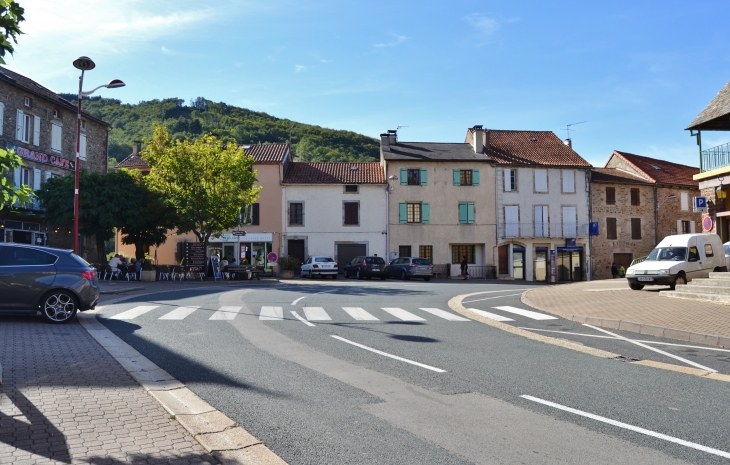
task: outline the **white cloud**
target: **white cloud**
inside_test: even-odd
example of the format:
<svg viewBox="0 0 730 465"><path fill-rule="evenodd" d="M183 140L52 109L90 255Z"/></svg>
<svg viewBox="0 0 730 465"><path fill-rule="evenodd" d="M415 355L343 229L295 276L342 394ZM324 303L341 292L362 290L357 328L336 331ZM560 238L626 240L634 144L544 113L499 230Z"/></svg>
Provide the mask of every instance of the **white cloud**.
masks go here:
<svg viewBox="0 0 730 465"><path fill-rule="evenodd" d="M387 47L394 47L408 40L408 37L406 36L394 34L389 34L394 37L395 40L385 43L380 43L374 44L374 47L380 48Z"/></svg>
<svg viewBox="0 0 730 465"><path fill-rule="evenodd" d="M300 72L306 70L308 67L304 65L295 65L295 72Z"/></svg>
<svg viewBox="0 0 730 465"><path fill-rule="evenodd" d="M503 24L519 21L516 18L507 20L494 18L485 14L479 13L470 13L462 19L474 29L479 40L478 46L482 46L489 42L492 37L500 30Z"/></svg>

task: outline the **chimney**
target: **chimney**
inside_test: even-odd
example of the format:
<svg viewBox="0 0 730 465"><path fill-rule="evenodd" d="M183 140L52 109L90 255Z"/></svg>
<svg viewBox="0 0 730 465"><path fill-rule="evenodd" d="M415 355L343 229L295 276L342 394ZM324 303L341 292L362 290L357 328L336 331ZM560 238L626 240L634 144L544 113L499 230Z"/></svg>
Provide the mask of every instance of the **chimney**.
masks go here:
<svg viewBox="0 0 730 465"><path fill-rule="evenodd" d="M140 152L141 152L142 142L143 141L134 141L133 144L133 150L132 155L135 156L139 156Z"/></svg>
<svg viewBox="0 0 730 465"><path fill-rule="evenodd" d="M389 141L391 145L395 145L397 142L397 130L388 130L388 133Z"/></svg>
<svg viewBox="0 0 730 465"><path fill-rule="evenodd" d="M381 147L382 151L386 152L390 152L390 143L389 134L385 133L384 133L380 135L381 141Z"/></svg>
<svg viewBox="0 0 730 465"><path fill-rule="evenodd" d="M565 140L564 143L566 145L570 148L572 149L572 139L569 138Z"/></svg>
<svg viewBox="0 0 730 465"><path fill-rule="evenodd" d="M490 142L490 132L492 131L487 130L485 131L484 132L484 144L483 144L486 149L488 149L491 147Z"/></svg>
<svg viewBox="0 0 730 465"><path fill-rule="evenodd" d="M482 153L484 144L484 133L482 125L475 125L473 128L473 147L475 153Z"/></svg>

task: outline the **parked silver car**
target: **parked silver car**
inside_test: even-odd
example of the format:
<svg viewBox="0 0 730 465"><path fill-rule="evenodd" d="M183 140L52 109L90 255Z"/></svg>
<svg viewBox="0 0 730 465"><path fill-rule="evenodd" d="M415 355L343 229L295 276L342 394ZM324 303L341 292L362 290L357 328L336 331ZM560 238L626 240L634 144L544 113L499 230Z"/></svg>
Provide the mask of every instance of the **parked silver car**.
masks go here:
<svg viewBox="0 0 730 465"><path fill-rule="evenodd" d="M100 294L97 273L91 265L70 250L11 243L0 243L0 313L29 313L34 314L39 311L46 320L52 323L63 323L72 319L78 310L94 309Z"/></svg>

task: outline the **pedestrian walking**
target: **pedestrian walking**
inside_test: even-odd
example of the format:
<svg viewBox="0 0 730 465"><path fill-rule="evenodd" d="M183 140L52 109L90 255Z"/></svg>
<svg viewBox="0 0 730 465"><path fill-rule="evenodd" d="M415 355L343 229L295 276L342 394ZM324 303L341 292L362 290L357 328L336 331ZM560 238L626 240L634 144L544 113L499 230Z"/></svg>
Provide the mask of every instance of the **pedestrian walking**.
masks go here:
<svg viewBox="0 0 730 465"><path fill-rule="evenodd" d="M622 264L619 268L619 276L622 278L626 277L625 276L625 269L623 265Z"/></svg>
<svg viewBox="0 0 730 465"><path fill-rule="evenodd" d="M614 262L611 267L611 272L613 279L615 279L619 277L619 270L615 262Z"/></svg>
<svg viewBox="0 0 730 465"><path fill-rule="evenodd" d="M463 256L463 258L461 262L461 274L465 280L468 279L468 262L466 256Z"/></svg>

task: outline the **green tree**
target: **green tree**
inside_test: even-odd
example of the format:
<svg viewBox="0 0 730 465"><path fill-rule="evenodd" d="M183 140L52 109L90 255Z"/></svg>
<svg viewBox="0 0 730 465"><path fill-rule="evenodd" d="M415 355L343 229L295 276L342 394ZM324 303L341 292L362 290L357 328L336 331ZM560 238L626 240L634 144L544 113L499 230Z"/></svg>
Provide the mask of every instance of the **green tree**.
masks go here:
<svg viewBox="0 0 730 465"><path fill-rule="evenodd" d="M5 64L4 55L9 52L12 55L14 51L13 43L17 45L17 36L23 34L19 27L19 23L24 21L24 10L16 1L0 0L0 32L0 54L0 64Z"/></svg>
<svg viewBox="0 0 730 465"><path fill-rule="evenodd" d="M261 187L254 186L256 173L253 169L254 160L245 154L242 148L233 143L226 144L220 139L210 135L206 135L196 140L171 140L167 128L155 124L153 138L147 141L147 150L141 154L150 167L150 171L145 180L152 190L159 193L167 204L175 210L178 219L176 227L180 234L192 231L199 241L207 245L211 237L238 226L239 209L256 201Z"/></svg>
<svg viewBox="0 0 730 465"><path fill-rule="evenodd" d="M14 205L17 202L22 203L31 201L32 190L27 185L23 185L19 188L16 188L12 180L8 177L0 175L0 187L3 197L2 203L0 203L0 210L6 207ZM23 166L22 160L14 151L0 148L0 173L12 173L19 167Z"/></svg>

